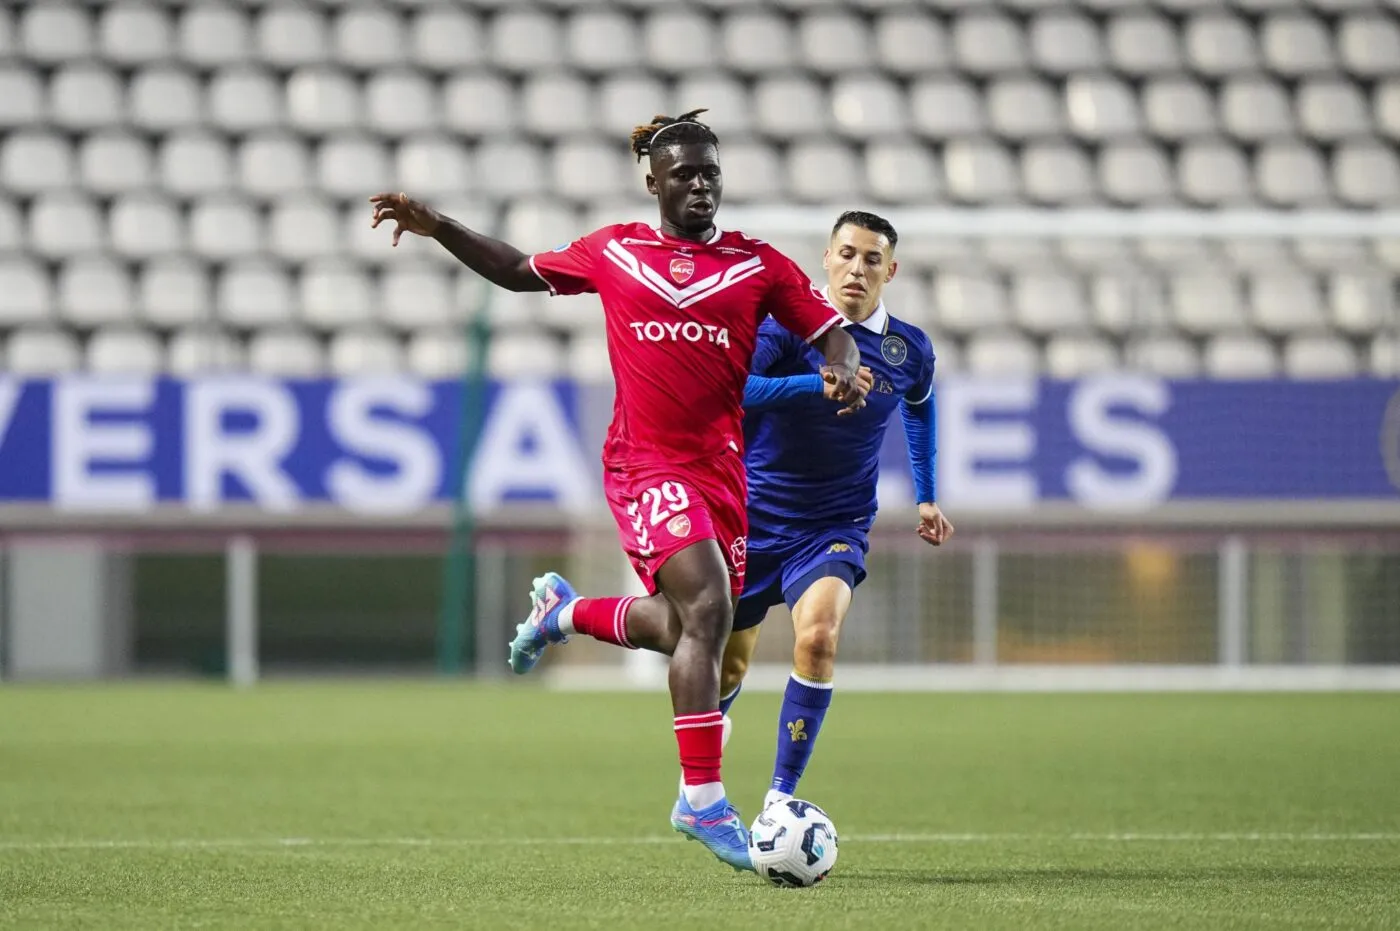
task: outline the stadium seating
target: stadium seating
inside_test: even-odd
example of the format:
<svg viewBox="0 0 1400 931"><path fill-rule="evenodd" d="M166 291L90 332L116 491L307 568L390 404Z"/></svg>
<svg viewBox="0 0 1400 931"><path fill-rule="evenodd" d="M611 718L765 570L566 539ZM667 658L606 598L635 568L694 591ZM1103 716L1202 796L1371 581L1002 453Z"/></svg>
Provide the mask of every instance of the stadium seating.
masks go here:
<svg viewBox="0 0 1400 931"><path fill-rule="evenodd" d="M11 371L198 371L203 366L292 374L412 371L447 378L467 362L460 324L484 305L500 340L490 359L498 373L606 375L597 303L493 294L426 242L389 249L387 232L369 230L368 193L407 189L528 249L550 248L598 223L651 215L624 141L630 126L654 113L704 105L723 143L728 202L888 207L972 206L1400 209L1400 16L1395 5L1312 0L1295 3L983 2L876 0L856 3L594 0L341 3L44 0L0 8L0 357ZM1400 242L1356 240L924 240L907 236L891 305L932 332L944 369L1074 375L1128 365L1172 375L1327 377L1394 372ZM815 271L824 231L777 241Z"/></svg>

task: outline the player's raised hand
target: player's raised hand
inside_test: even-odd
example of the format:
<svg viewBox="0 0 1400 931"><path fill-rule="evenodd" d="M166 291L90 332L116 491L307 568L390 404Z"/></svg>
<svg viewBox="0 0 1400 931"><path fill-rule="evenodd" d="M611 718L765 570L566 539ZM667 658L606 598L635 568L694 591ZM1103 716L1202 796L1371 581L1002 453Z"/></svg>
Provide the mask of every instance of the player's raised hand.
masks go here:
<svg viewBox="0 0 1400 931"><path fill-rule="evenodd" d="M844 365L824 365L820 370L824 383L823 394L846 406L838 415L854 413L865 406L865 398L870 388L870 382L862 383L860 377Z"/></svg>
<svg viewBox="0 0 1400 931"><path fill-rule="evenodd" d="M861 366L857 372L856 383L864 388L863 394L868 394L873 387L873 373L867 366ZM824 377L823 386L823 396L832 400L839 400L835 394L837 385L835 381ZM838 416L846 416L855 412L856 408L848 406L838 411Z"/></svg>
<svg viewBox="0 0 1400 931"><path fill-rule="evenodd" d="M402 234L408 232L427 237L435 233L441 220L440 214L424 203L410 198L405 193L379 193L369 198L373 208L372 228L377 228L380 223L386 220L396 221L397 225L393 233L392 245L396 247Z"/></svg>
<svg viewBox="0 0 1400 931"><path fill-rule="evenodd" d="M932 545L938 546L947 541L954 534L954 528L952 524L941 511L936 503L923 502L918 505L920 521L917 532L921 538Z"/></svg>

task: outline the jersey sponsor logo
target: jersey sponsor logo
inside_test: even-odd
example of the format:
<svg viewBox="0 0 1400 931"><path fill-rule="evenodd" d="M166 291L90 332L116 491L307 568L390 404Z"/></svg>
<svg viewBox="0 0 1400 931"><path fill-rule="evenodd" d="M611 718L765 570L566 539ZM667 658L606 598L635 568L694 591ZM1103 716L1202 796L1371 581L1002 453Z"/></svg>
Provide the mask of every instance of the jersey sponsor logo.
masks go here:
<svg viewBox="0 0 1400 931"><path fill-rule="evenodd" d="M893 382L889 379L882 376L875 376L873 379L873 390L878 393L885 394L893 394L895 390Z"/></svg>
<svg viewBox="0 0 1400 931"><path fill-rule="evenodd" d="M674 342L684 341L693 343L708 342L726 348L730 348L730 336L727 328L692 321L663 323L655 321L628 323L636 334L638 341L660 342L668 340Z"/></svg>
<svg viewBox="0 0 1400 931"><path fill-rule="evenodd" d="M897 336L887 336L881 343L881 353L883 358L892 365L902 365L908 357L908 348L903 339Z"/></svg>
<svg viewBox="0 0 1400 931"><path fill-rule="evenodd" d="M834 543L826 550L827 554L842 553L848 553L852 551L851 545L844 543Z"/></svg>
<svg viewBox="0 0 1400 931"><path fill-rule="evenodd" d="M695 263L691 258L671 258L669 266L669 271L672 278L677 284L683 284L693 276L695 269Z"/></svg>
<svg viewBox="0 0 1400 931"><path fill-rule="evenodd" d="M612 262L640 284L677 308L684 308L721 292L746 279L763 271L764 267L761 257L757 256L729 267L720 272L710 275L683 288L679 288L627 250L616 240L610 240L604 250L604 255Z"/></svg>
<svg viewBox="0 0 1400 931"><path fill-rule="evenodd" d="M799 718L793 721L787 722L786 726L789 733L791 742L805 741L809 740L809 736L805 729L805 719Z"/></svg>
<svg viewBox="0 0 1400 931"><path fill-rule="evenodd" d="M677 514L667 522L666 527L669 533L673 536L679 538L684 538L690 535L692 527L691 522L688 516L684 514Z"/></svg>
<svg viewBox="0 0 1400 931"><path fill-rule="evenodd" d="M751 250L740 249L735 247L724 246L715 247L718 252L730 255L753 255Z"/></svg>

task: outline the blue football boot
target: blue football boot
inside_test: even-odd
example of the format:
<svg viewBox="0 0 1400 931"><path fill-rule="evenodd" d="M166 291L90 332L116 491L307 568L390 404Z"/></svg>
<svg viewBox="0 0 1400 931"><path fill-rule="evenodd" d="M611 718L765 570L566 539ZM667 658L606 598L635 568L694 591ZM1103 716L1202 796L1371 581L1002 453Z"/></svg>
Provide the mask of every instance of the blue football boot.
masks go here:
<svg viewBox="0 0 1400 931"><path fill-rule="evenodd" d="M565 606L578 598L572 586L556 572L548 572L542 576L534 579L531 592L532 608L530 615L517 626L517 635L510 644L509 666L517 674L527 674L534 667L549 644L567 642L559 626L559 616Z"/></svg>
<svg viewBox="0 0 1400 931"><path fill-rule="evenodd" d="M698 812L690 806L682 792L671 813L671 824L675 830L701 843L722 861L737 871L754 871L748 849L749 841L748 830L735 809L725 798Z"/></svg>

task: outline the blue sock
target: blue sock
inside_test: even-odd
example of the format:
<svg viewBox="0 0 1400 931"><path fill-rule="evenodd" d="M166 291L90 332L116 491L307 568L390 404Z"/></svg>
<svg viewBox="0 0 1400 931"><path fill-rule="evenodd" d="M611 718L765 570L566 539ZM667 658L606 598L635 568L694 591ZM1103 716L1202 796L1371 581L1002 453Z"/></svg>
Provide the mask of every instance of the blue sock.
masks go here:
<svg viewBox="0 0 1400 931"><path fill-rule="evenodd" d="M730 708L737 698L742 688L742 683L735 687L733 691L726 696L722 696L719 703L719 709L722 714L728 714Z"/></svg>
<svg viewBox="0 0 1400 931"><path fill-rule="evenodd" d="M777 751L771 788L790 794L794 793L811 755L832 697L832 689L830 683L817 683L803 679L793 672L787 684L780 716L777 739Z"/></svg>

